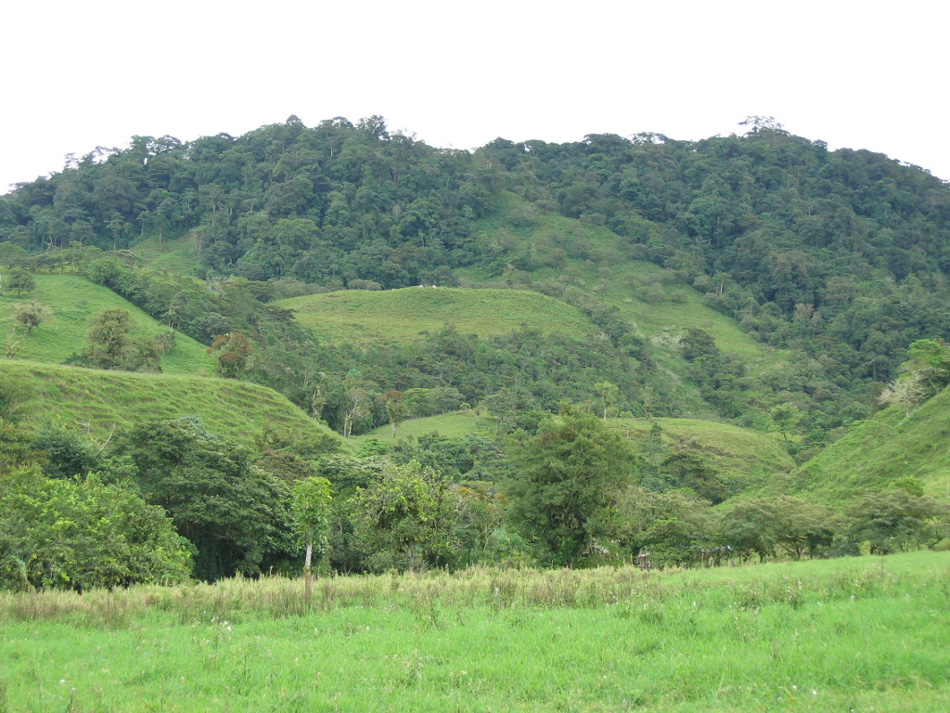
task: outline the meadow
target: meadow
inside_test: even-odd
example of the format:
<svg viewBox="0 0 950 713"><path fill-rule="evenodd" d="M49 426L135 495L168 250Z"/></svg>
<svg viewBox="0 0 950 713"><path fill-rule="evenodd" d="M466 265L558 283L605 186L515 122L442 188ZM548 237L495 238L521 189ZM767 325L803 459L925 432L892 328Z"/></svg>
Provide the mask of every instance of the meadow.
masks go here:
<svg viewBox="0 0 950 713"><path fill-rule="evenodd" d="M381 343L411 343L424 332L435 333L451 323L461 334L475 334L481 338L506 335L526 325L545 334L557 332L579 339L591 338L598 331L580 310L540 294L523 290L487 289L475 290L441 287L408 287L400 289L383 291L350 290L297 297L276 302L280 306L294 311L297 321L320 337L335 343L346 342L362 346Z"/></svg>
<svg viewBox="0 0 950 713"><path fill-rule="evenodd" d="M645 572L631 567L552 571L479 569L460 572L325 578L318 581L313 602L307 608L299 579L234 580L176 588L140 587L116 592L0 594L0 711L693 711L937 711L950 707L950 617L950 559L946 553L920 552L883 558L856 558L685 571Z"/></svg>

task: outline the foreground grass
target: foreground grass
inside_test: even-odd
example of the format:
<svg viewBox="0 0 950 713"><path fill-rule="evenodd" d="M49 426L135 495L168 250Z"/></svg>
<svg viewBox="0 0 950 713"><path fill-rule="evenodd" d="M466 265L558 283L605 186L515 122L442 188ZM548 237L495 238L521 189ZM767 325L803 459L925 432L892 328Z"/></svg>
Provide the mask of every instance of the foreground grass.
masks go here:
<svg viewBox="0 0 950 713"><path fill-rule="evenodd" d="M856 559L654 574L630 568L549 572L478 570L458 574L322 579L310 612L302 605L299 581L236 581L174 589L144 588L117 593L0 595L0 709L23 711L560 711L945 711L950 703L950 621L944 615L950 593L950 561L945 554L919 553L883 559Z"/></svg>

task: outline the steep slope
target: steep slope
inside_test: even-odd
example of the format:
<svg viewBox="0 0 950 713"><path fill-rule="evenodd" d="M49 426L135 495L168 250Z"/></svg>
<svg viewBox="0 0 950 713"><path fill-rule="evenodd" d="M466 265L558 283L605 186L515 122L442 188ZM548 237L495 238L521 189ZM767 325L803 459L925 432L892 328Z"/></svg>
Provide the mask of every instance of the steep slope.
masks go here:
<svg viewBox="0 0 950 713"><path fill-rule="evenodd" d="M7 289L0 301L0 333L8 334L13 322L10 309L18 302L37 302L49 308L51 315L29 335L19 333L20 348L16 357L47 363L62 364L71 356L81 354L86 346L86 338L94 317L104 310L122 309L128 311L136 327L130 337L159 335L170 330L143 311L106 287L92 283L84 277L74 274L35 274L36 289L17 297ZM205 352L206 347L186 335L176 332L174 348L161 361L162 372L170 374L214 374L213 360Z"/></svg>
<svg viewBox="0 0 950 713"><path fill-rule="evenodd" d="M877 413L870 419L853 426L848 433L785 478L776 479L769 492L784 492L830 503L843 502L863 492L888 489L898 478L906 476L920 478L926 495L943 498L950 497L950 390L945 390L922 405L909 416L894 406Z"/></svg>
<svg viewBox="0 0 950 713"><path fill-rule="evenodd" d="M105 438L114 430L157 418L196 417L210 431L249 445L267 428L287 429L302 437L324 439L329 443L337 443L341 440L323 425L309 418L280 394L255 384L224 379L105 371L13 360L0 362L0 390L12 398L23 425L37 429L51 420L87 431L92 437Z"/></svg>

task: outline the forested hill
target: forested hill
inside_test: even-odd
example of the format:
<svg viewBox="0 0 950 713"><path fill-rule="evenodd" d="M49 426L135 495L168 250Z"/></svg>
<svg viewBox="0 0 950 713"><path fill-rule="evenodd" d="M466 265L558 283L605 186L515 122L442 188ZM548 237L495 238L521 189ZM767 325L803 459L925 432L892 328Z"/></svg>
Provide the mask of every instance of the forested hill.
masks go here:
<svg viewBox="0 0 950 713"><path fill-rule="evenodd" d="M293 116L286 123L263 127L238 138L222 134L184 143L170 137L135 137L127 150L99 150L72 162L59 174L22 185L0 200L0 238L6 261L20 253L54 256L89 245L106 250L133 248L140 242L188 237L195 252L195 275L206 279L237 275L253 282L262 299L324 289L389 289L418 284L528 287L562 299L567 286L607 334L616 332L613 346L650 363L643 346L624 342L625 327L611 331L609 309L627 300L605 285L619 285L621 261L647 261L663 268L664 279L704 294L706 304L729 316L756 340L795 352L800 371L771 383L766 405L794 399L803 411L830 416L813 419L812 427L833 426L868 412L876 386L892 378L908 344L918 338L945 336L950 330L950 187L925 171L868 151L829 151L823 143L791 135L770 121L756 120L747 134L685 142L654 134L633 136L591 135L576 143L494 141L473 152L436 149L408 135L389 132L379 116L352 123L339 117L309 129ZM705 398L723 415L735 418L750 399L716 397L723 388L748 392L740 364L680 371L680 377L702 384ZM535 230L526 249L517 235L555 215L611 232L611 251L555 230ZM633 297L656 301L669 295L630 278L623 286ZM716 352L702 334L693 333L691 365ZM200 338L212 327L181 328ZM514 210L506 196L521 197Z"/></svg>

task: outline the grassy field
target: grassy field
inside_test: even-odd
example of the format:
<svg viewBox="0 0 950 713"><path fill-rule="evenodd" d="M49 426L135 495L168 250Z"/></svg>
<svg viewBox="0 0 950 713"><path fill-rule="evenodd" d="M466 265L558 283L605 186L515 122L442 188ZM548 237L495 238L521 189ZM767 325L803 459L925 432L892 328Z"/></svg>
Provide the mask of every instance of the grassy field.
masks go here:
<svg viewBox="0 0 950 713"><path fill-rule="evenodd" d="M477 416L475 411L470 409L440 415L406 420L398 426L396 440L409 437L417 437L432 433L438 433L443 436L450 437L456 437L489 429L490 434L491 425L485 419ZM386 424L364 434L353 436L349 440L357 444L367 440L393 441L391 425Z"/></svg>
<svg viewBox="0 0 950 713"><path fill-rule="evenodd" d="M154 418L198 417L209 431L249 444L268 426L285 428L302 434L327 435L336 439L327 428L309 418L283 396L274 391L255 384L224 379L104 371L15 360L0 362L0 386L16 396L20 403L19 411L26 426L39 427L52 420L85 430L93 437L106 438L116 426L120 428Z"/></svg>
<svg viewBox="0 0 950 713"><path fill-rule="evenodd" d="M6 337L12 324L11 307L18 302L38 302L49 308L52 315L28 336L21 336L22 348L18 353L18 358L60 364L73 355L82 353L86 345L87 335L95 315L105 310L120 309L128 311L136 327L130 336L149 336L169 331L166 327L104 286L95 285L82 276L70 274L61 275L35 274L36 289L18 298L8 289L0 299L0 334ZM176 345L161 361L163 373L182 374L214 373L213 359L206 354L206 346L181 333L176 333Z"/></svg>
<svg viewBox="0 0 950 713"><path fill-rule="evenodd" d="M181 237L171 240L167 239L159 242L157 237L151 237L136 244L132 251L142 259L144 264L152 269L165 271L183 275L193 275L198 264L194 233L189 233Z"/></svg>
<svg viewBox="0 0 950 713"><path fill-rule="evenodd" d="M608 419L608 427L620 431L636 443L647 438L654 422L662 428L662 442L667 449L686 448L697 452L710 464L733 493L768 483L780 474L786 474L794 469L795 463L773 434L761 432L728 424L704 420L661 418L652 420L627 418Z"/></svg>
<svg viewBox="0 0 950 713"><path fill-rule="evenodd" d="M950 390L946 390L926 402L908 416L898 408L892 407L875 414L871 419L852 427L846 435L819 453L802 467L786 477L775 481L773 490L780 490L826 502L843 502L864 491L886 489L899 477L912 476L920 479L928 496L950 499Z"/></svg>
<svg viewBox="0 0 950 713"><path fill-rule="evenodd" d="M299 580L232 581L173 589L140 588L112 593L0 594L0 711L169 711L390 711L597 712L635 710L680 713L772 711L930 713L950 708L950 619L945 616L950 590L950 556L940 553L916 553L885 558L863 558L654 573L628 568L553 572L477 570L458 573L325 579L318 582L312 609L305 608Z"/></svg>
<svg viewBox="0 0 950 713"><path fill-rule="evenodd" d="M438 287L411 287L396 290L380 291L351 290L298 297L276 302L279 306L295 310L296 319L320 337L336 342L348 341L358 345L378 343L406 343L414 340L423 332L435 332L452 323L460 333L477 335L481 338L508 334L525 325L545 333L559 332L582 339L592 336L597 330L584 314L575 308L553 299L531 291L489 289L478 290Z"/></svg>

